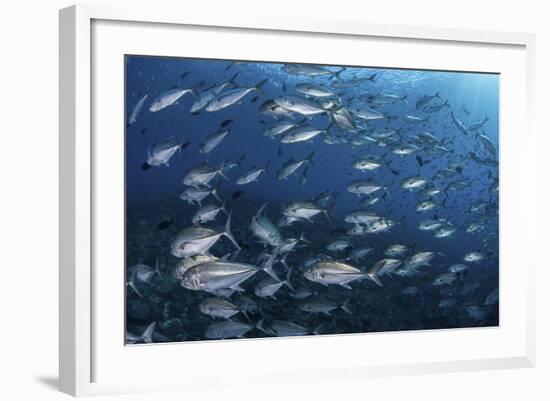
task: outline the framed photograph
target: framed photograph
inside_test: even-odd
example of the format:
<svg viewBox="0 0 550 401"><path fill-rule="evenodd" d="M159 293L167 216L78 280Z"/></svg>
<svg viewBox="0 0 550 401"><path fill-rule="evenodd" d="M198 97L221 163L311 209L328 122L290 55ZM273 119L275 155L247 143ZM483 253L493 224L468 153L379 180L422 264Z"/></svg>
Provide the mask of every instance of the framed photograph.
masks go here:
<svg viewBox="0 0 550 401"><path fill-rule="evenodd" d="M243 374L258 383L347 378L533 366L535 357L532 228L534 218L534 135L532 131L534 38L530 35L341 22L213 15L205 16L78 5L60 12L61 257L60 268L60 388L71 395L231 387Z"/></svg>

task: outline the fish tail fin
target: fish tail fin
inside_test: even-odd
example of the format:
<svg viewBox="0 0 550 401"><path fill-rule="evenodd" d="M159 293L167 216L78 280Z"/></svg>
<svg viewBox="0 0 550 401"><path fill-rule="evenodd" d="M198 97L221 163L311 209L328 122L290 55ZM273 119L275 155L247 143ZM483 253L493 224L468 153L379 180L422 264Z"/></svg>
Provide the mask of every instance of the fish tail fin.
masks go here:
<svg viewBox="0 0 550 401"><path fill-rule="evenodd" d="M281 281L273 269L273 265L275 261L278 254L278 248L275 248L272 255L269 257L263 265L261 269L274 279L279 282L281 282Z"/></svg>
<svg viewBox="0 0 550 401"><path fill-rule="evenodd" d="M375 78L378 74L379 73L375 73L373 74L367 78L368 81L375 82Z"/></svg>
<svg viewBox="0 0 550 401"><path fill-rule="evenodd" d="M439 92L440 91L436 92L437 93L433 96L439 99L441 99L440 94L439 96Z"/></svg>
<svg viewBox="0 0 550 401"><path fill-rule="evenodd" d="M313 160L314 154L315 156L315 151L313 151L306 157L306 161L312 166L314 166Z"/></svg>
<svg viewBox="0 0 550 401"><path fill-rule="evenodd" d="M266 334L268 334L265 329L263 325L265 319L263 318L256 323L255 328L261 331Z"/></svg>
<svg viewBox="0 0 550 401"><path fill-rule="evenodd" d="M264 211L268 204L267 202L265 203L264 203L258 211L255 216L255 218L259 217L263 211Z"/></svg>
<svg viewBox="0 0 550 401"><path fill-rule="evenodd" d="M384 194L385 199L390 200L391 200L391 195L389 191L389 186L385 186L384 188L383 186Z"/></svg>
<svg viewBox="0 0 550 401"><path fill-rule="evenodd" d="M258 91L260 94L265 96L265 94L263 90L263 86L270 80L266 78L258 83L254 86L254 89Z"/></svg>
<svg viewBox="0 0 550 401"><path fill-rule="evenodd" d="M236 162L235 164L236 164L241 171L242 171L242 166L241 164L244 159L246 155L247 154L243 154Z"/></svg>
<svg viewBox="0 0 550 401"><path fill-rule="evenodd" d="M220 202L222 202L221 198L219 196L219 189L221 185L221 182L218 182L214 188L212 190L212 195Z"/></svg>
<svg viewBox="0 0 550 401"><path fill-rule="evenodd" d="M307 174L309 166L306 166L306 167L303 172L302 176L302 180L301 181L302 185L305 185L307 178Z"/></svg>
<svg viewBox="0 0 550 401"><path fill-rule="evenodd" d="M182 135L182 136L179 143L178 150L181 153L182 148L186 145L186 139L184 135Z"/></svg>
<svg viewBox="0 0 550 401"><path fill-rule="evenodd" d="M155 268L154 273L158 275L158 276L162 278L164 277L161 271L160 270L160 265L158 257L157 256L155 264Z"/></svg>
<svg viewBox="0 0 550 401"><path fill-rule="evenodd" d="M333 202L332 204L327 207L327 208L322 210L328 222L331 223L332 221L330 214L332 210L336 203L337 202Z"/></svg>
<svg viewBox="0 0 550 401"><path fill-rule="evenodd" d="M367 275L369 278L370 279L378 285L378 286L383 287L383 285L381 281L376 272L369 272L371 273L367 273Z"/></svg>
<svg viewBox="0 0 550 401"><path fill-rule="evenodd" d="M284 266L287 271L287 273L290 269L286 260L289 254L290 253L285 253L285 255L278 261Z"/></svg>
<svg viewBox="0 0 550 401"><path fill-rule="evenodd" d="M290 280L293 268L291 266L288 270L286 278L287 279L283 282L291 291L295 292L295 288L292 285ZM286 258L286 255L285 256Z"/></svg>
<svg viewBox="0 0 550 401"><path fill-rule="evenodd" d="M346 72L346 67L342 67L341 69L333 74L333 76L336 80L340 80L341 78L340 79L340 74L344 72L345 70Z"/></svg>
<svg viewBox="0 0 550 401"><path fill-rule="evenodd" d="M344 302L340 307L343 311L350 315L352 315L353 314L349 308L349 303L351 298L347 298Z"/></svg>
<svg viewBox="0 0 550 401"><path fill-rule="evenodd" d="M218 173L226 180L228 180L228 178L223 171L225 167L226 162L224 159L220 165L219 170L218 168Z"/></svg>
<svg viewBox="0 0 550 401"><path fill-rule="evenodd" d="M225 226L224 233L223 233L233 244L236 248L240 250L241 248L240 246L235 239L232 233L231 232L231 225L232 209L231 209L228 214L228 215Z"/></svg>
<svg viewBox="0 0 550 401"><path fill-rule="evenodd" d="M270 164L270 160L268 160L265 165L264 164L263 171L267 174L269 174L268 169Z"/></svg>
<svg viewBox="0 0 550 401"><path fill-rule="evenodd" d="M304 233L303 231L300 235L299 240L306 243L312 243L309 240L308 241L304 235Z"/></svg>
<svg viewBox="0 0 550 401"><path fill-rule="evenodd" d="M142 335L141 334L140 340L146 343L152 343L153 341L152 337L154 333L156 326L156 322L153 322L148 326Z"/></svg>
<svg viewBox="0 0 550 401"><path fill-rule="evenodd" d="M408 105L410 105L410 102L408 100L408 95L405 95L403 98L404 103Z"/></svg>
<svg viewBox="0 0 550 401"><path fill-rule="evenodd" d="M240 72L239 71L237 72L232 76L228 82L232 85L236 85L235 83L235 79L236 79Z"/></svg>
<svg viewBox="0 0 550 401"><path fill-rule="evenodd" d="M138 289L135 283L133 278L126 284L141 298L143 298L143 295L141 293Z"/></svg>

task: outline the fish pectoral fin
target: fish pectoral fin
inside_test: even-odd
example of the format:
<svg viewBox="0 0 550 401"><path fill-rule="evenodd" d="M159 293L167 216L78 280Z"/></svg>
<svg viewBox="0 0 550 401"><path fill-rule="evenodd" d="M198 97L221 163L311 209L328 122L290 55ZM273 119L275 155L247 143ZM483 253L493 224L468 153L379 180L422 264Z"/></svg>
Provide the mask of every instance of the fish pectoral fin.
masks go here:
<svg viewBox="0 0 550 401"><path fill-rule="evenodd" d="M341 286L349 290L353 289L352 288L347 282L343 283L340 283Z"/></svg>

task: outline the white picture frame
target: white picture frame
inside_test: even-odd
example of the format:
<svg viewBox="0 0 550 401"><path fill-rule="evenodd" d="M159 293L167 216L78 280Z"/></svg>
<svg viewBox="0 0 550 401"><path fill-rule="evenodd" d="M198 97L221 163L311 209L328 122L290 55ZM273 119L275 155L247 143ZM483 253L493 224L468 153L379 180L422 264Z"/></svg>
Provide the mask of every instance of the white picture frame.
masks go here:
<svg viewBox="0 0 550 401"><path fill-rule="evenodd" d="M318 380L366 377L535 366L534 285L535 253L531 252L534 242L535 200L535 139L532 125L534 108L534 36L529 34L370 24L366 22L308 20L252 15L219 15L214 11L208 15L190 15L183 10L168 10L157 8L114 8L107 6L79 5L60 10L60 390L74 396L149 391L196 389L231 386L231 370L245 372L258 383L269 383L275 376L280 383L296 380ZM105 298L121 309L121 299L112 291L123 290L123 280L103 288L109 277L94 272L95 262L102 256L95 253L94 242L103 224L97 219L110 218L97 208L97 189L105 181L99 180L98 157L116 164L120 141L113 144L107 153L104 142L97 144L93 132L102 123L95 121L102 112L93 101L92 78L109 54L119 57L126 39L120 32L133 29L136 34L145 27L157 37L192 27L194 38L206 35L201 55L209 55L209 44L214 45L208 33L219 32L243 37L260 33L269 41L271 35L295 35L308 40L382 40L386 43L406 41L437 46L444 58L446 46L457 52L478 48L479 54L495 48L495 57L485 61L487 66L509 61L519 69L515 73L509 65L510 87L502 91L501 96L517 92L517 98L504 100L502 111L517 110L517 115L502 118L501 183L501 254L511 262L519 261L520 274L515 282L505 273L501 282L511 295L501 303L501 314L513 309L514 319L503 317L506 323L495 329L434 331L337 336L325 336L321 339L304 338L196 343L192 345L172 344L125 348L120 335L115 351L103 339L111 333L101 303L97 304L94 295L100 285ZM445 341L464 344L475 342L494 344L494 348L465 352L458 344L455 356L432 357L420 361L413 353L400 359L372 354L372 360L358 359L354 352L341 352L368 340L379 348L405 343L417 347L429 342L443 346ZM183 352L187 355L178 375L168 376L162 371L143 380L130 367L142 359L149 362L166 359L166 369L176 366L169 355ZM242 359L241 365L220 366L210 372L198 357L207 354ZM444 68L446 61L436 66L427 58L410 62L413 68ZM260 360L253 370L243 367L259 355L272 357L272 366L263 366ZM151 44L141 43L139 48L134 43L129 48L147 53L152 52ZM285 359L276 355L297 356L291 369L284 368ZM277 54L266 53L257 55L258 60L277 59ZM167 44L157 50L161 53L175 51ZM512 136L510 126L523 133L520 137ZM326 354L322 361L315 359L322 348ZM467 70L475 69L477 64L461 65ZM509 228L521 226L525 229L519 233ZM121 264L119 276L124 276ZM117 79L120 70L111 79ZM499 48L503 54L499 60Z"/></svg>

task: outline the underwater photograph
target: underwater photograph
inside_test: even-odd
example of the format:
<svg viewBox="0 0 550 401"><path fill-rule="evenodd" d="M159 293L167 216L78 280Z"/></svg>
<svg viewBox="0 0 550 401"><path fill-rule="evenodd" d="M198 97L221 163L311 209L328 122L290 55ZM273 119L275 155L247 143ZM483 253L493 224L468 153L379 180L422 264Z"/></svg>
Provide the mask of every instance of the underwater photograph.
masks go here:
<svg viewBox="0 0 550 401"><path fill-rule="evenodd" d="M125 55L125 307L126 344L445 329L499 326L499 73L401 69L369 66L325 65Z"/></svg>

